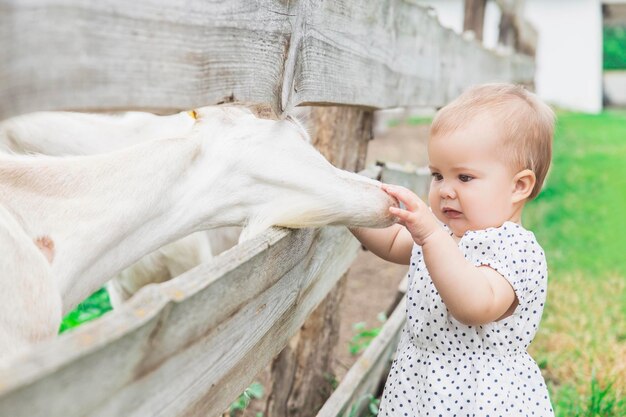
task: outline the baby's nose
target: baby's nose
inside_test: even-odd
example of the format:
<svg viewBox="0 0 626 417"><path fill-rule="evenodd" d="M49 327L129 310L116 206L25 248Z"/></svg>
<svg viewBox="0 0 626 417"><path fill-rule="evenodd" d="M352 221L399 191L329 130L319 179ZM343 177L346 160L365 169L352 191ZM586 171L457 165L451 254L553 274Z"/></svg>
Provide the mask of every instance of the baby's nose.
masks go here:
<svg viewBox="0 0 626 417"><path fill-rule="evenodd" d="M455 198L455 192L453 187L448 184L442 184L439 189L439 193L442 198Z"/></svg>

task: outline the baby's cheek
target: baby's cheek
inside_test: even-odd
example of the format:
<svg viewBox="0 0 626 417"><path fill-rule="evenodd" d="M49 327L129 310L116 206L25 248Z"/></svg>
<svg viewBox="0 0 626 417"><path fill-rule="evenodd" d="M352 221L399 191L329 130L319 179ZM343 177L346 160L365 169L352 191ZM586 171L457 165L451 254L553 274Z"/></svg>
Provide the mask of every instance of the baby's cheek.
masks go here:
<svg viewBox="0 0 626 417"><path fill-rule="evenodd" d="M431 207L431 210L433 214L440 222L448 224L447 223L447 219L444 215L438 208L436 205L435 207Z"/></svg>
<svg viewBox="0 0 626 417"><path fill-rule="evenodd" d="M428 196L428 204L431 208L434 207L438 207L439 205L439 199L437 193L437 191L435 191L434 186L431 185Z"/></svg>

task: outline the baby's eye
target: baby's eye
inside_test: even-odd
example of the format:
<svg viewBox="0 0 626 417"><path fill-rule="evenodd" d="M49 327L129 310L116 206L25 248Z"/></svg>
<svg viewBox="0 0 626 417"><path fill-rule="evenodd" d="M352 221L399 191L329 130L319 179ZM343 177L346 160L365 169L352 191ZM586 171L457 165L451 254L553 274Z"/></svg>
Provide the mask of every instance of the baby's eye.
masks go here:
<svg viewBox="0 0 626 417"><path fill-rule="evenodd" d="M460 175L458 177L461 182L468 182L472 180L474 178L468 175L462 175L464 174Z"/></svg>
<svg viewBox="0 0 626 417"><path fill-rule="evenodd" d="M432 172L431 175L434 181L439 181L443 179L442 175L436 172Z"/></svg>

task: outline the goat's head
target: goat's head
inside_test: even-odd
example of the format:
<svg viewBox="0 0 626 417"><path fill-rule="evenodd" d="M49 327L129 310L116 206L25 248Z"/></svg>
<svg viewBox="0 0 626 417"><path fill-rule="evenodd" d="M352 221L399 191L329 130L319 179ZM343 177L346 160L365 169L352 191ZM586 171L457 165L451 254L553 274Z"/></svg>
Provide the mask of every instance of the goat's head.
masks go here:
<svg viewBox="0 0 626 417"><path fill-rule="evenodd" d="M357 174L335 168L316 150L311 146L307 132L298 122L288 118L280 121L258 118L253 110L240 106L221 106L196 109L197 121L194 131L205 143L204 151L210 155L209 159L222 168L210 171L221 172L222 178L216 179L230 195L226 198L230 207L224 206L224 210L230 210L232 216L231 223L243 223L246 227L244 236L251 236L272 225L277 225L297 228L338 224L351 226L384 227L394 223L388 207L398 204L380 188L380 183Z"/></svg>

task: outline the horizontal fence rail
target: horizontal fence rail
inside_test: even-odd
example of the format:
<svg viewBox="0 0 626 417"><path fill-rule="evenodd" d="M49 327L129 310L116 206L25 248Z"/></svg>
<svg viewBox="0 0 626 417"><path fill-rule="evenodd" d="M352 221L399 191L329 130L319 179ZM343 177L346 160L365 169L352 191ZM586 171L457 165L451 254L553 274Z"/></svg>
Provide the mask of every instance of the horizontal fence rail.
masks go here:
<svg viewBox="0 0 626 417"><path fill-rule="evenodd" d="M293 106L335 104L381 108L424 105L441 106L472 84L489 81L533 82L534 60L522 55L500 55L485 49L476 41L464 38L441 26L436 18L426 9L403 0L340 0L336 1L296 0L288 2L277 0L210 2L203 0L172 2L161 0L86 2L75 0L0 0L0 119L37 110L67 110L96 111L129 109L168 112L234 100L267 103L279 114Z"/></svg>
<svg viewBox="0 0 626 417"><path fill-rule="evenodd" d="M356 256L359 245L345 227L328 227L323 229L290 231L283 229L273 229L220 255L211 263L202 265L164 284L146 286L128 303L99 319L41 345L0 371L0 415L13 417L132 416L218 416L248 385L254 377L287 343L317 304L322 300L348 268Z"/></svg>
<svg viewBox="0 0 626 417"><path fill-rule="evenodd" d="M363 411L367 408L369 395L375 395L381 379L386 378L389 368L389 364L399 341L401 332L406 320L406 299L402 298L393 312L382 328L380 332L357 361L350 369L334 392L318 413L316 417L352 417L362 415Z"/></svg>

